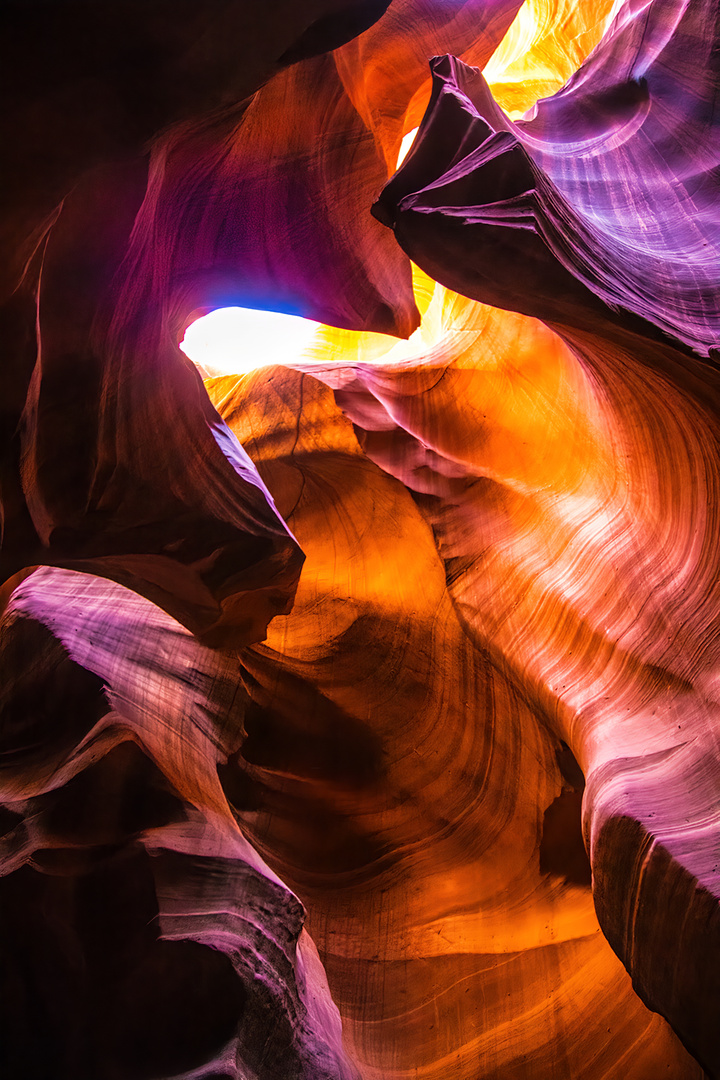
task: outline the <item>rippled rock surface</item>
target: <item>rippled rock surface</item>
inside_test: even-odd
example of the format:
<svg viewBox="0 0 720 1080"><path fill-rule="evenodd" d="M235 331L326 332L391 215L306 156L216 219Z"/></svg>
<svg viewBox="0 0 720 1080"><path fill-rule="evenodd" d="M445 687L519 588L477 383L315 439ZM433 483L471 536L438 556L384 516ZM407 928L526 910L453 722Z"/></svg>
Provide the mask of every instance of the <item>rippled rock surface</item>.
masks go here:
<svg viewBox="0 0 720 1080"><path fill-rule="evenodd" d="M718 610L718 386L720 238L717 11L703 0L591 4L427 1L137 5L126 0L100 14L83 5L6 4L5 143L13 150L6 204L2 398L3 587L0 596L0 1065L11 1080L220 1080L618 1080L720 1077ZM176 344L197 314L227 303L272 306L328 323L292 365L203 380ZM399 169L401 140L420 129Z"/></svg>

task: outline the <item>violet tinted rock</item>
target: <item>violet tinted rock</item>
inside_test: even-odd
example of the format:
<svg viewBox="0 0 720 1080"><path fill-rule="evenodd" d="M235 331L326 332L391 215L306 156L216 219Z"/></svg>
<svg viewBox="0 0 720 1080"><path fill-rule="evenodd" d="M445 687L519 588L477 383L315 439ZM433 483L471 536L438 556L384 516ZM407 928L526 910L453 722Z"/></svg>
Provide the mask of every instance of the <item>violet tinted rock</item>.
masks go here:
<svg viewBox="0 0 720 1080"><path fill-rule="evenodd" d="M513 125L495 104L481 75L450 56L433 61L434 92L411 155L381 196L376 211L394 226L400 243L429 273L461 293L507 308L584 327L597 325L600 300L605 306L605 318L620 321L619 310L634 315L705 356L720 338L716 298L720 289L720 228L716 216L718 152L717 122L718 62L714 44L714 7L681 0L650 3L624 6L600 45L559 94L536 105L534 115Z"/></svg>

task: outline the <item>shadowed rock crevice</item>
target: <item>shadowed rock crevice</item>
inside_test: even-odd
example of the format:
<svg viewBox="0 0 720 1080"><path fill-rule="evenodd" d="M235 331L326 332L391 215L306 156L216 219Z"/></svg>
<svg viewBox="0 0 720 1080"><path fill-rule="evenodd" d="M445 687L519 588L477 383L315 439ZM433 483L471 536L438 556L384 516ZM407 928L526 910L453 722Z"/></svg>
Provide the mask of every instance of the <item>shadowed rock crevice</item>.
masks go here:
<svg viewBox="0 0 720 1080"><path fill-rule="evenodd" d="M542 835L539 851L541 873L552 874L562 878L567 884L590 886L592 878L592 872L583 841L581 812L582 804L582 791L564 790L544 812Z"/></svg>
<svg viewBox="0 0 720 1080"><path fill-rule="evenodd" d="M4 1002L0 1056L6 1075L38 1080L51 1075L67 1080L85 1077L147 1079L175 1074L203 1063L232 1036L246 995L226 956L193 942L160 941L158 935L158 911L149 857L137 846L99 859L78 876L58 865L48 874L23 868L0 883L2 977Z"/></svg>

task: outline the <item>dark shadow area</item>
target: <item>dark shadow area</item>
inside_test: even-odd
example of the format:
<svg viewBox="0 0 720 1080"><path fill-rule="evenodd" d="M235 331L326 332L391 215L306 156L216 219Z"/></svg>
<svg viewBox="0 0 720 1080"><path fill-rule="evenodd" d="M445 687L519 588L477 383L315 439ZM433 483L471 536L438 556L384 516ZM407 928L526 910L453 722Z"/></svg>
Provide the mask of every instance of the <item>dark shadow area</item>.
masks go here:
<svg viewBox="0 0 720 1080"><path fill-rule="evenodd" d="M544 813L542 838L540 846L540 872L562 877L570 884L590 886L592 879L590 863L584 846L581 825L581 814L582 792L565 790L553 802Z"/></svg>
<svg viewBox="0 0 720 1080"><path fill-rule="evenodd" d="M376 781L382 772L382 745L378 736L323 694L310 682L284 669L272 691L266 688L245 669L243 681L251 697L245 716L246 739L242 748L242 758L249 763L269 770L287 772L300 778L323 780L353 788L363 787Z"/></svg>
<svg viewBox="0 0 720 1080"><path fill-rule="evenodd" d="M62 844L78 844L91 851L90 845L122 844L145 829L156 828L186 818L184 804L160 770L133 741L122 743L62 786L30 801L28 811L39 816L44 834Z"/></svg>
<svg viewBox="0 0 720 1080"><path fill-rule="evenodd" d="M244 1010L245 992L226 955L190 941L159 941L157 906L149 855L137 844L99 859L87 874L47 875L26 867L0 881L0 995L4 1004L0 1018L0 1074L9 1080L150 1080L193 1068L208 1060L233 1035Z"/></svg>
<svg viewBox="0 0 720 1080"><path fill-rule="evenodd" d="M592 882L592 871L583 840L581 812L584 786L583 774L570 748L563 741L557 753L558 764L563 778L568 785L544 812L540 850L540 872L564 878L568 884L590 886Z"/></svg>
<svg viewBox="0 0 720 1080"><path fill-rule="evenodd" d="M46 626L32 618L18 617L4 625L0 643L0 758L5 768L37 766L70 753L73 748L109 710L102 680L70 659L64 647Z"/></svg>

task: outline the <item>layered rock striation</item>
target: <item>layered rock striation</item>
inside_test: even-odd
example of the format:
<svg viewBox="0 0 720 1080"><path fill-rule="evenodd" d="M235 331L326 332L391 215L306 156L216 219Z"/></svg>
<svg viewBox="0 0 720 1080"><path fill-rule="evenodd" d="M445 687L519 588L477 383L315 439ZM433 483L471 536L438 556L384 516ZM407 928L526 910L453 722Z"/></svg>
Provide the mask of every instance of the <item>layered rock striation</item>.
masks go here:
<svg viewBox="0 0 720 1080"><path fill-rule="evenodd" d="M718 955L718 361L717 18L711 3L670 0L593 5L407 1L237 4L219 1L202 7L117 4L102 15L84 6L7 5L7 141L14 153L3 228L8 250L4 312L0 753L1 1064L11 1078L310 1080L477 1080L693 1080L720 1075ZM197 314L230 302L273 307L328 323L302 362L203 381L177 344ZM420 124L410 154L395 171L402 138Z"/></svg>

